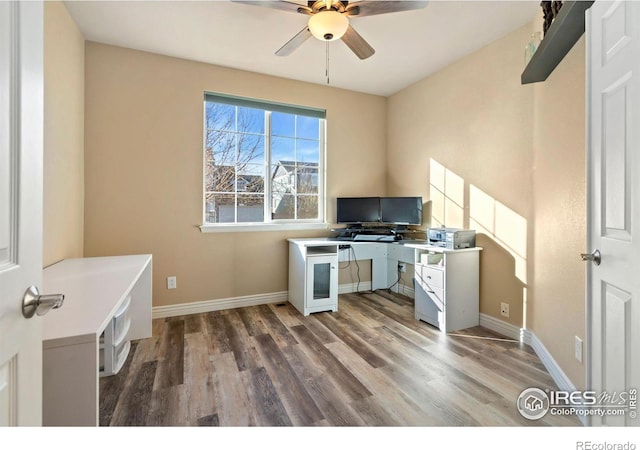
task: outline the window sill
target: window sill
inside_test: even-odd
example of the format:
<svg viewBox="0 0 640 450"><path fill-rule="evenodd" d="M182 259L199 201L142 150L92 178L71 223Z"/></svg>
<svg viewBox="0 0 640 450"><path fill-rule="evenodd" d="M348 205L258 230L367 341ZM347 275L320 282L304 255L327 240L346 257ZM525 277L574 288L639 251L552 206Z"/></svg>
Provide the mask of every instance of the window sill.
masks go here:
<svg viewBox="0 0 640 450"><path fill-rule="evenodd" d="M254 232L277 231L304 230L325 230L329 229L329 224L325 223L278 223L272 224L253 223L249 224L229 224L223 225L207 224L199 226L202 233L233 232Z"/></svg>

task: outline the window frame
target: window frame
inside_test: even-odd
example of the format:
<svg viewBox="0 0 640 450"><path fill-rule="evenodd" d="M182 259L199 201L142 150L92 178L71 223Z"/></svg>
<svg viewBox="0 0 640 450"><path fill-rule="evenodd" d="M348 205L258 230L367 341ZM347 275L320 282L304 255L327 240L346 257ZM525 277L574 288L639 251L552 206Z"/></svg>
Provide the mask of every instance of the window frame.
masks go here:
<svg viewBox="0 0 640 450"><path fill-rule="evenodd" d="M202 152L203 162L202 197L202 221L199 227L202 232L257 231L304 230L328 229L329 225L326 220L326 110L286 104L263 100L253 99L205 91L203 105L203 148ZM223 103L238 107L245 107L265 110L264 149L263 165L265 169L265 179L263 196L264 200L263 222L227 222L221 223L207 222L207 188L206 184L207 164L207 102ZM319 132L318 176L318 218L312 219L273 219L271 211L273 198L272 179L271 143L272 137L271 117L273 112L281 112L319 119ZM236 205L234 211L236 221L238 216L236 199ZM238 191L235 185L236 190L231 193L237 197Z"/></svg>

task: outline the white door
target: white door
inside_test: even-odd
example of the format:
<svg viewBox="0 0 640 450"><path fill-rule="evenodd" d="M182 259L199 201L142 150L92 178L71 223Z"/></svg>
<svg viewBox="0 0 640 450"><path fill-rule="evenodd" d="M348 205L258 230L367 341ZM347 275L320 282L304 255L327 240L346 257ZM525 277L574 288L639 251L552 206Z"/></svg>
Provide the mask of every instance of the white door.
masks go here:
<svg viewBox="0 0 640 450"><path fill-rule="evenodd" d="M589 358L587 362L587 384L590 389L611 394L640 389L640 35L640 3L629 1L606 2L596 1L587 14L587 34L588 162L589 250L600 250L601 264L590 263L587 271L588 289L587 307L589 335ZM628 411L624 416L593 418L592 425L640 425L636 411Z"/></svg>
<svg viewBox="0 0 640 450"><path fill-rule="evenodd" d="M30 285L40 286L42 277L42 173L43 129L43 8L40 2L0 2L0 426L15 425L40 425L42 420L42 335L40 318L24 319L21 307L23 296Z"/></svg>

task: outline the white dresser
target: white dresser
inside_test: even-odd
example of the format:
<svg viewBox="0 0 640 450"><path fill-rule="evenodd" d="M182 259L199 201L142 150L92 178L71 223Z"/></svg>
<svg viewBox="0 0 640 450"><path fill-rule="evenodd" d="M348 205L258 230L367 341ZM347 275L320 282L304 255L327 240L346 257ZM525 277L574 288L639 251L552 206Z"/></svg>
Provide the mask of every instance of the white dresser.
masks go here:
<svg viewBox="0 0 640 450"><path fill-rule="evenodd" d="M152 275L152 255L131 255L125 256L69 259L46 268L43 272L43 289L49 292L57 292L66 295L63 306L43 317L43 426L97 426L99 421L99 376L101 370L106 375L116 372L125 360L131 340L151 337Z"/></svg>
<svg viewBox="0 0 640 450"><path fill-rule="evenodd" d="M415 318L426 322L438 328L444 332L459 330L479 325L479 255L481 248L462 249L452 250L429 246L415 246Z"/></svg>

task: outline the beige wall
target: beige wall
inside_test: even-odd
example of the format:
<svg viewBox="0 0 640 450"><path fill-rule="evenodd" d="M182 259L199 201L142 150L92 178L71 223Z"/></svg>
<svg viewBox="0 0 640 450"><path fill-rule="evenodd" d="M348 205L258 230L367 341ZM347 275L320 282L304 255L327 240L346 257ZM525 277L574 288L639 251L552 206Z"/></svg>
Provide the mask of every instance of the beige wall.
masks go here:
<svg viewBox="0 0 640 450"><path fill-rule="evenodd" d="M84 198L84 39L62 2L45 2L44 19L44 155L43 264L47 266L62 259L83 256Z"/></svg>
<svg viewBox="0 0 640 450"><path fill-rule="evenodd" d="M327 109L327 191L328 220L335 221L335 198L340 195L381 195L385 194L386 98L225 68L111 46L86 42L85 188L85 256L151 253L154 259L154 306L287 291L287 238L323 235L327 232L201 233L198 227L202 221L203 128L203 92L212 91ZM177 276L177 290L166 290L166 276ZM366 170L353 170L366 161Z"/></svg>
<svg viewBox="0 0 640 450"><path fill-rule="evenodd" d="M477 244L485 249L481 252L481 312L523 326L526 290L529 286L533 212L532 189L532 162L533 88L520 86L520 74L523 68L522 51L529 34L527 26L388 98L388 195L420 195L432 201L432 225L443 224L452 227L470 227L478 230ZM500 317L500 302L510 303L510 318Z"/></svg>
<svg viewBox="0 0 640 450"><path fill-rule="evenodd" d="M523 67L523 49L534 25L527 25L439 72L388 98L388 195L420 195L433 201L434 225L440 217L447 226L468 226L479 231L478 244L484 248L481 254L481 312L534 331L575 385L584 387L584 366L573 358L574 335L585 338L584 267L576 257L584 249L586 232L585 175L584 42L580 41L545 83L520 86L520 77ZM509 320L500 315L500 302L509 302L511 311Z"/></svg>
<svg viewBox="0 0 640 450"><path fill-rule="evenodd" d="M521 86L523 48L531 33L529 24L388 99L93 43L86 43L86 159L85 256L143 253L154 254L154 304L158 306L287 290L287 237L323 236L324 232L201 233L202 165L202 92L207 90L325 108L328 120L328 219L335 220L335 197L353 195L420 195L432 201L432 223L476 228L481 252L481 312L533 330L577 387L584 386L584 367L573 359L573 335L584 337L584 267L575 261L585 242L584 115L584 42L580 42L545 83ZM341 271L340 283L355 282L355 266ZM178 276L178 290L167 291L164 280L170 275ZM510 303L510 318L500 317L500 302ZM361 265L362 281L370 281L370 264ZM365 158L368 170L355 170ZM402 279L410 280L411 267Z"/></svg>
<svg viewBox="0 0 640 450"><path fill-rule="evenodd" d="M585 388L585 366L574 359L574 336L578 336L585 342L585 266L578 256L586 250L586 232L585 123L585 44L583 37L544 83L535 86L534 147L535 162L534 181L535 220L534 227L535 257L534 276L535 298L530 307L531 327L561 365L564 371L578 388Z"/></svg>

